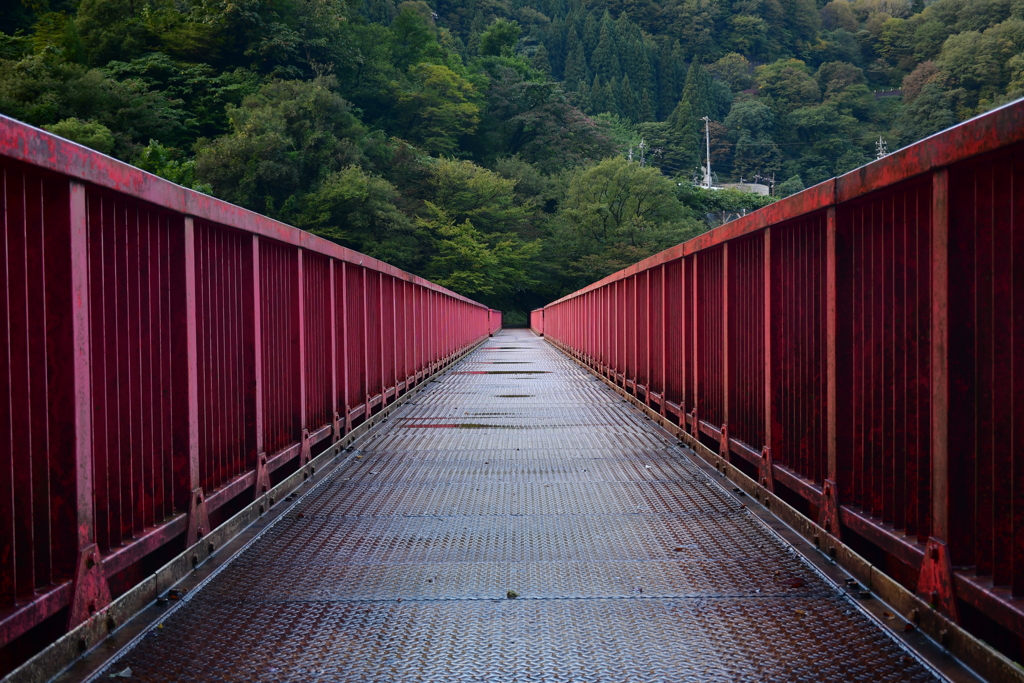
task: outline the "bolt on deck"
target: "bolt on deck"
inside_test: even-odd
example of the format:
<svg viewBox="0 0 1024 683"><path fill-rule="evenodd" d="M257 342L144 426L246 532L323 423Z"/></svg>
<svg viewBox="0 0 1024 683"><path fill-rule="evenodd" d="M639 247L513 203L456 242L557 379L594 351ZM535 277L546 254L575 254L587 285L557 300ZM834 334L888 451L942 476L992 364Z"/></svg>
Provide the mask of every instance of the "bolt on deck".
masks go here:
<svg viewBox="0 0 1024 683"><path fill-rule="evenodd" d="M334 470L201 589L191 594L103 673L102 678L130 667L134 681L545 681L929 681L938 677L858 609L854 601L830 583L697 466L668 437L575 364L527 331L503 331L390 417L344 465Z"/></svg>

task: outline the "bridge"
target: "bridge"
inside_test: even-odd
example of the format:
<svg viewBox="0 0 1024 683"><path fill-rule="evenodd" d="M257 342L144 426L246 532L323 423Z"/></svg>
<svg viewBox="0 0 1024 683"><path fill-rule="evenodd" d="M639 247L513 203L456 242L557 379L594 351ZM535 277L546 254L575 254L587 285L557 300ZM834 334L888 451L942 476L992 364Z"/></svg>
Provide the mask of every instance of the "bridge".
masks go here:
<svg viewBox="0 0 1024 683"><path fill-rule="evenodd" d="M532 312L530 330L501 329L501 313L385 264L286 225L168 182L36 129L0 116L0 189L3 201L0 336L0 670L9 681L129 679L144 681L453 681L1024 680L1024 344L1024 103L1013 103L711 231Z"/></svg>

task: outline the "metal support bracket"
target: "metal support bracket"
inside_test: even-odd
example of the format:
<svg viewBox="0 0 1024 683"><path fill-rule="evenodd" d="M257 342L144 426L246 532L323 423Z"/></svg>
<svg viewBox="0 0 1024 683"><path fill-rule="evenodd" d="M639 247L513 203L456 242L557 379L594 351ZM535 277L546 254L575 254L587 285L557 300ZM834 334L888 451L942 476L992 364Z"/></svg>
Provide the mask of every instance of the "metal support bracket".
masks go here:
<svg viewBox="0 0 1024 683"><path fill-rule="evenodd" d="M110 604L112 599L107 580L101 563L99 550L96 544L91 544L79 551L73 583L73 593L68 618L68 631L90 618L94 613Z"/></svg>
<svg viewBox="0 0 1024 683"><path fill-rule="evenodd" d="M959 618L955 595L953 572L947 544L931 536L926 544L925 555L921 567L917 590L918 594L955 622L959 623Z"/></svg>
<svg viewBox="0 0 1024 683"><path fill-rule="evenodd" d="M771 448L765 445L762 450L759 468L760 483L764 488L773 493L775 492L774 485L773 464Z"/></svg>
<svg viewBox="0 0 1024 683"><path fill-rule="evenodd" d="M332 423L332 443L336 443L341 440L343 432L342 431L342 422L339 413L335 412Z"/></svg>
<svg viewBox="0 0 1024 683"><path fill-rule="evenodd" d="M303 428L300 454L299 467L305 466L311 459L311 450L310 435L308 429ZM382 392L382 407L385 405L384 400L384 395Z"/></svg>
<svg viewBox="0 0 1024 683"><path fill-rule="evenodd" d="M819 517L819 525L836 538L841 538L840 531L838 494L835 482L825 478L821 501Z"/></svg>
<svg viewBox="0 0 1024 683"><path fill-rule="evenodd" d="M719 456L728 462L731 462L731 456L729 444L728 428L727 424L723 424L720 429Z"/></svg>
<svg viewBox="0 0 1024 683"><path fill-rule="evenodd" d="M190 547L200 540L206 534L211 530L209 519L206 499L201 486L191 491L188 515L188 520L186 540L186 547Z"/></svg>
<svg viewBox="0 0 1024 683"><path fill-rule="evenodd" d="M255 473L254 499L257 499L268 492L271 487L271 480L267 463L267 457L265 453L259 453L257 456L257 461Z"/></svg>
<svg viewBox="0 0 1024 683"><path fill-rule="evenodd" d="M699 421L697 408L696 407L691 411L690 416L692 421L691 424L691 433L694 439L699 439L700 434L699 425Z"/></svg>

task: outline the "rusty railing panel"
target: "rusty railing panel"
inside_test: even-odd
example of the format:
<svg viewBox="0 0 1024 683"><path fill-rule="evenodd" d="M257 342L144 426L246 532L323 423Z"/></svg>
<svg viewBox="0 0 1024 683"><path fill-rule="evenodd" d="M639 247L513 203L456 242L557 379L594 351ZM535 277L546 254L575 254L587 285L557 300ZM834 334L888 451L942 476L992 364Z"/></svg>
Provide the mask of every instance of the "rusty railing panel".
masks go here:
<svg viewBox="0 0 1024 683"><path fill-rule="evenodd" d="M0 283L0 497L0 675L10 670L148 576L152 569L209 533L235 509L267 490L274 472L289 473L348 432L456 356L500 328L500 313L393 267L268 218L178 186L70 142L5 117L0 117Z"/></svg>
<svg viewBox="0 0 1024 683"><path fill-rule="evenodd" d="M956 621L1020 661L1024 651L1024 394L1024 105L1016 101L843 176L821 184L649 258L531 313L531 327L571 353L593 361L596 370L688 431L789 502ZM585 330L602 340L595 355Z"/></svg>

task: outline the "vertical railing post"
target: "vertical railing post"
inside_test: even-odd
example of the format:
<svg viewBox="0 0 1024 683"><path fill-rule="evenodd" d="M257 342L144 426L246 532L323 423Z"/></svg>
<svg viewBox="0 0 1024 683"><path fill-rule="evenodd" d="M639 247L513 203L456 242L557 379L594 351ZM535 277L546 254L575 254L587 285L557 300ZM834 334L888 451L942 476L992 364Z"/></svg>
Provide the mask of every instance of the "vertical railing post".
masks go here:
<svg viewBox="0 0 1024 683"><path fill-rule="evenodd" d="M651 277L651 269L647 268L645 275L646 279L645 292L645 301L644 305L645 311L645 369L646 375L645 398L645 404L649 407L651 403L652 368L651 363L652 337L651 312L652 293L651 286L652 282Z"/></svg>
<svg viewBox="0 0 1024 683"><path fill-rule="evenodd" d="M422 337L426 330L422 323L421 317L422 295L422 289L419 285L414 283L411 288L412 290L412 332L411 336L412 354L413 359L412 366L413 373L416 384L419 384L422 376Z"/></svg>
<svg viewBox="0 0 1024 683"><path fill-rule="evenodd" d="M391 329L392 337L392 348L391 359L395 389L394 398L398 399L398 387L400 382L398 366L398 336L397 293L399 282L398 278L391 278L391 306L390 304L392 323Z"/></svg>
<svg viewBox="0 0 1024 683"><path fill-rule="evenodd" d="M942 168L933 175L932 199L931 326L931 409L932 495L932 537L944 541L949 540L948 441L949 391L948 267L949 261L948 249L949 237L948 170Z"/></svg>
<svg viewBox="0 0 1024 683"><path fill-rule="evenodd" d="M350 433L352 427L352 412L350 391L351 375L350 365L351 361L349 344L348 321L349 316L348 305L348 264L341 261L341 281L342 291L341 296L342 314L341 319L342 329L341 333L342 379L342 397L344 425L344 434Z"/></svg>
<svg viewBox="0 0 1024 683"><path fill-rule="evenodd" d="M433 351L436 319L433 313L432 305L433 293L429 288L424 290L424 318L427 329L424 339L424 362L425 372L426 376L433 375L434 369L434 358Z"/></svg>
<svg viewBox="0 0 1024 683"><path fill-rule="evenodd" d="M298 411L300 435L301 441L299 467L304 466L311 458L311 447L307 419L307 386L306 349L306 327L304 261L304 250L300 248L296 250L297 268L296 297L295 306L297 334L296 340L298 345L297 361L298 391Z"/></svg>
<svg viewBox="0 0 1024 683"><path fill-rule="evenodd" d="M722 337L722 408L723 412L721 430L720 455L727 460L731 460L730 453L728 424L730 419L731 384L734 374L731 365L729 332L730 316L730 293L729 242L724 242L722 250L722 325L721 331Z"/></svg>
<svg viewBox="0 0 1024 683"><path fill-rule="evenodd" d="M659 313L661 321L661 337L660 341L661 351L660 376L661 386L661 395L660 414L664 417L667 413L668 393L667 378L668 354L668 310L669 312L667 285L667 264L662 264L660 272L661 309Z"/></svg>
<svg viewBox="0 0 1024 683"><path fill-rule="evenodd" d="M774 399L773 332L773 315L772 302L773 286L772 231L770 227L764 230L763 245L763 337L764 355L763 359L764 395L764 440L760 470L761 484L770 491L774 491L773 453L775 453L775 441L779 434L775 426L776 416Z"/></svg>
<svg viewBox="0 0 1024 683"><path fill-rule="evenodd" d="M68 188L68 234L59 236L65 243L70 262L67 275L70 287L61 306L66 310L70 329L66 329L62 341L71 343L48 354L53 358L63 385L54 394L54 402L59 401L71 417L70 434L72 473L54 473L73 480L73 500L68 511L75 523L74 540L77 556L74 561L73 590L68 617L68 629L72 628L85 621L93 613L111 602L111 594L100 560L100 553L96 541L94 503L91 369L88 250L88 230L85 187L82 183L71 181Z"/></svg>
<svg viewBox="0 0 1024 683"><path fill-rule="evenodd" d="M337 351L338 337L336 308L337 304L336 291L336 261L332 257L329 261L329 327L331 390L330 409L332 417L332 443L337 442L341 437L341 422L338 410L338 356Z"/></svg>
<svg viewBox="0 0 1024 683"><path fill-rule="evenodd" d="M828 207L826 219L826 281L825 286L826 308L826 440L827 472L823 485L820 518L821 526L838 538L840 533L837 480L838 476L837 449L837 376L836 351L837 317L836 207Z"/></svg>
<svg viewBox="0 0 1024 683"><path fill-rule="evenodd" d="M688 387L688 360L690 352L689 345L686 341L690 323L686 315L687 309L687 296L688 290L686 274L687 257L680 257L680 298L679 302L680 328L680 339L678 348L680 353L680 380L681 392L679 400L679 425L685 431L687 427L686 418L686 410L690 403Z"/></svg>
<svg viewBox="0 0 1024 683"><path fill-rule="evenodd" d="M699 258L695 253L692 257L691 269L692 285L690 294L691 298L691 354L693 374L692 382L693 392L691 413L692 417L692 433L695 439L700 437L700 419L699 408L700 388L699 384L700 370L699 366L700 360L700 348L698 336L699 329L700 309L698 278L699 272Z"/></svg>
<svg viewBox="0 0 1024 683"><path fill-rule="evenodd" d="M247 396L246 405L248 441L254 445L256 464L256 476L253 496L258 497L270 490L270 479L264 443L262 315L260 284L261 276L259 236L252 235L249 256L246 260L249 267L245 274L246 299L245 320L247 329L245 355L251 372L253 392Z"/></svg>
<svg viewBox="0 0 1024 683"><path fill-rule="evenodd" d="M381 410L387 405L387 392L385 366L385 326L384 322L385 318L385 311L383 298L384 294L384 273L377 271L378 288L377 299L376 304L378 312L379 361L379 382L381 394Z"/></svg>
<svg viewBox="0 0 1024 683"><path fill-rule="evenodd" d="M362 360L364 372L364 394L363 398L364 404L364 420L369 418L371 408L370 404L371 394L369 367L369 354L370 356L369 338L368 293L367 295L368 283L367 268L362 267L360 272L362 305L362 316L363 320L362 330L363 334L362 355Z"/></svg>
<svg viewBox="0 0 1024 683"><path fill-rule="evenodd" d="M632 331L632 348L634 356L634 360L632 381L633 397L638 397L639 357L640 359L639 338L639 326L636 324L639 318L639 276L635 273L631 278L632 284L633 304L632 308L634 319L630 327ZM628 364L628 350L627 352L627 366Z"/></svg>
<svg viewBox="0 0 1024 683"><path fill-rule="evenodd" d="M951 503L949 449L950 380L949 373L949 182L948 169L940 169L934 172L932 179L931 241L932 245L931 278L931 357L930 361L931 415L931 452L932 458L931 501L932 525L919 577L918 591L954 620L958 620L958 610L955 597L951 552L959 549L948 545L953 538L950 515Z"/></svg>
<svg viewBox="0 0 1024 683"><path fill-rule="evenodd" d="M620 293L623 289L624 285L624 278L612 283L612 322L614 343L613 370L613 382L618 385L618 377L620 369L624 369L624 360L625 354L621 351L624 345L625 335L624 325L620 325ZM623 379L622 387L625 388L625 376L623 371L622 375ZM624 295L622 299L624 303Z"/></svg>
<svg viewBox="0 0 1024 683"><path fill-rule="evenodd" d="M174 363L177 382L174 386L172 400L174 404L174 468L177 481L175 507L187 511L186 547L191 546L210 530L205 496L201 486L199 424L197 311L196 241L194 219L184 216L181 240L178 244L173 266L181 278L182 288L176 292L177 300L175 308L177 337L175 341Z"/></svg>

